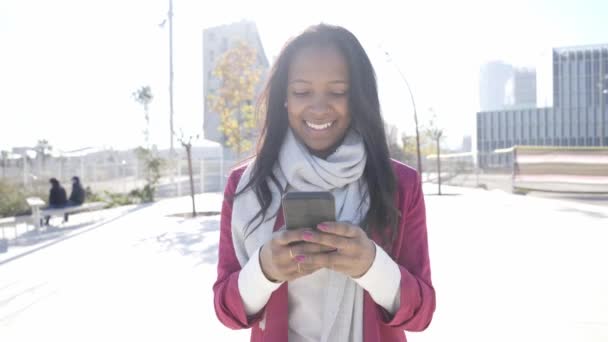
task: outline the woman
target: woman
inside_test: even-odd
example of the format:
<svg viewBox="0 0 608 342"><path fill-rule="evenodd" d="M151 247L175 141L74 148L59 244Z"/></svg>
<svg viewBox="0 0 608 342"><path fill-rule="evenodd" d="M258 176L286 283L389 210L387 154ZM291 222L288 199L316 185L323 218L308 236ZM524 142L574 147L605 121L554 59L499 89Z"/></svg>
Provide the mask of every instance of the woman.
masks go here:
<svg viewBox="0 0 608 342"><path fill-rule="evenodd" d="M86 196L86 192L82 186L80 180L78 176L74 176L71 178L72 184L72 188L71 193L66 206L79 206L83 204L85 200ZM64 222L68 222L69 218L69 214L65 212L64 217Z"/></svg>
<svg viewBox="0 0 608 342"><path fill-rule="evenodd" d="M374 70L367 55L354 35L343 28L321 24L310 28L287 43L274 65L261 102L265 120L256 156L248 165L233 170L226 188L222 211L217 282L214 286L215 309L220 322L233 329L252 328L251 341L406 341L403 330L422 331L430 324L435 307L435 293L431 283L424 201L419 177L415 170L390 159L380 109ZM337 221L289 231L285 230L280 201L285 191L331 191L335 198Z"/></svg>
<svg viewBox="0 0 608 342"><path fill-rule="evenodd" d="M68 203L65 189L61 186L60 182L56 178L52 178L48 181L51 185L51 188L49 192L49 205L44 209L64 208ZM51 216L45 216L44 220L44 224L48 226L50 221Z"/></svg>

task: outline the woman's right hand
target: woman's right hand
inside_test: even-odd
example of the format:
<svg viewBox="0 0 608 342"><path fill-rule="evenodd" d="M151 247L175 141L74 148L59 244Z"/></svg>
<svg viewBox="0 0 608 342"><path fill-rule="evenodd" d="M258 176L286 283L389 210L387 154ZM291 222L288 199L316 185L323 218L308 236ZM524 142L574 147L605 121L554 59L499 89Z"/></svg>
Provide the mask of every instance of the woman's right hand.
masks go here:
<svg viewBox="0 0 608 342"><path fill-rule="evenodd" d="M268 280L275 282L289 281L312 273L323 267L301 264L304 260L306 255L317 254L331 252L332 249L322 245L304 241L306 236L312 234L310 227L290 230L280 230L273 233L272 239L262 246L260 253L260 263L262 271Z"/></svg>

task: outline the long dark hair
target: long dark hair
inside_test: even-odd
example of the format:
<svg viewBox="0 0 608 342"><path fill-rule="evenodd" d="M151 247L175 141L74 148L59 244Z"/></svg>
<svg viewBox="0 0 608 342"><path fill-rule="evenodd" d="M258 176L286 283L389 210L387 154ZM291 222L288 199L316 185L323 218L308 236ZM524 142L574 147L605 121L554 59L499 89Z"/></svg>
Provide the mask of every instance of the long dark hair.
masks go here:
<svg viewBox="0 0 608 342"><path fill-rule="evenodd" d="M250 180L237 196L252 187L262 208L249 224L261 216L262 220L270 219L266 215L272 199L269 182L273 182L280 188L278 181L272 173L288 128L288 114L284 104L286 100L289 68L294 57L301 49L312 45L321 46L332 46L338 49L347 61L350 79L348 102L351 118L351 127L361 134L367 154L367 160L364 173L370 199L370 207L363 225L369 235L373 230L385 239L393 237L396 232L399 213L394 204L396 182L390 160L378 96L376 77L371 63L362 46L354 35L342 27L320 24L308 28L304 32L287 42L273 66L266 85L258 104L258 113L263 115L264 122L258 143L256 157Z"/></svg>

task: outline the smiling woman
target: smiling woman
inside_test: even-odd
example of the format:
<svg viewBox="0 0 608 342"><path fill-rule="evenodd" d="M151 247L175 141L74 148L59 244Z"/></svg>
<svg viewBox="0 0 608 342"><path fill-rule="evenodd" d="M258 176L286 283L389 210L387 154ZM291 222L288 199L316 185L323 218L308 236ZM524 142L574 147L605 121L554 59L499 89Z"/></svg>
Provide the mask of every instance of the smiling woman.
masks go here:
<svg viewBox="0 0 608 342"><path fill-rule="evenodd" d="M340 143L350 125L351 120L348 108L348 91L349 77L347 61L335 47L329 45L325 46L318 45L304 48L294 59L289 70L288 82L289 86L286 104L290 126L296 135L304 144L310 148L312 153L322 158L328 157Z"/></svg>
<svg viewBox="0 0 608 342"><path fill-rule="evenodd" d="M227 185L222 208L217 280L214 286L215 308L219 320L228 327L235 329L252 328L252 341L405 341L404 330L421 331L429 325L435 309L435 293L431 280L427 241L425 210L419 175L411 168L390 159L381 115L375 74L368 56L355 36L344 28L321 24L310 28L286 44L272 69L266 89L261 98L265 120L256 156L248 165L233 170ZM281 208L281 196L289 191L330 192L335 200L337 222L324 222L315 227L302 227L286 230Z"/></svg>

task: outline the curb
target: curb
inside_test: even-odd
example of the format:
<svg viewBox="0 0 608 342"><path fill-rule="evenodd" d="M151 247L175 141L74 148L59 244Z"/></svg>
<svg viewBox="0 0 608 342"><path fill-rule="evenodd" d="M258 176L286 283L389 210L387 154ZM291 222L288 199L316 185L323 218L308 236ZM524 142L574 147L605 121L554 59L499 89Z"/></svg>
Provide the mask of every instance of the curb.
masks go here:
<svg viewBox="0 0 608 342"><path fill-rule="evenodd" d="M30 254L58 243L74 237L79 235L93 230L115 221L129 214L147 207L147 205L139 205L117 216L107 220L96 223L89 227L79 231L73 233L42 244L38 246L19 254L13 256L4 260L0 260L0 266Z"/></svg>

